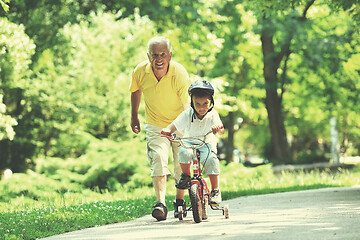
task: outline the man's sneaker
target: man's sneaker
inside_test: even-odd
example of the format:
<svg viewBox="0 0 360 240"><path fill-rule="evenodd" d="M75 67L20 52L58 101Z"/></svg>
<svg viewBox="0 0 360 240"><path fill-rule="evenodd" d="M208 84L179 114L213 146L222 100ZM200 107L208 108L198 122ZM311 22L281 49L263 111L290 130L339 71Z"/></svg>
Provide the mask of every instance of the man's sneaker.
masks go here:
<svg viewBox="0 0 360 240"><path fill-rule="evenodd" d="M210 204L217 205L219 205L220 204L222 200L221 195L221 193L219 189L215 189L211 191L211 193Z"/></svg>
<svg viewBox="0 0 360 240"><path fill-rule="evenodd" d="M187 213L186 208L186 204L185 200L181 199L176 199L174 202L174 217L177 218L179 217L178 206L182 206L183 208L183 217L186 217Z"/></svg>
<svg viewBox="0 0 360 240"><path fill-rule="evenodd" d="M159 201L153 206L154 210L152 212L152 216L158 220L159 221L166 220L167 214L168 211L166 206L162 203Z"/></svg>
<svg viewBox="0 0 360 240"><path fill-rule="evenodd" d="M189 175L182 173L179 179L175 185L176 188L181 189L185 189L189 188L189 185L191 178Z"/></svg>

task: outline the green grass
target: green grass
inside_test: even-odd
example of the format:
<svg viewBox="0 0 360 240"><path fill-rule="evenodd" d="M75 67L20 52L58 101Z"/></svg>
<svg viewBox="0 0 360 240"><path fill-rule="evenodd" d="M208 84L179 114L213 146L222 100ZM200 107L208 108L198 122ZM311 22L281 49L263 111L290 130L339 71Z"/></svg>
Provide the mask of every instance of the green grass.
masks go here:
<svg viewBox="0 0 360 240"><path fill-rule="evenodd" d="M0 239L35 239L90 227L131 220L151 213L151 207L155 202L153 188L142 188L129 191L124 189L120 192L94 193L85 193L81 196L70 192L58 193L57 201L33 200L24 197L11 199L7 202L0 202ZM352 170L339 169L336 173L329 170L323 171L316 170L309 172L288 173L284 172L279 175L273 175L270 166L263 166L255 168L246 168L241 165L231 164L227 166L222 166L221 185L223 200L226 200L242 196L312 189L328 187L353 186L360 185L360 171L358 167ZM167 203L169 211L173 210L172 202L176 191L172 186L174 181L168 180Z"/></svg>
<svg viewBox="0 0 360 240"><path fill-rule="evenodd" d="M153 199L143 198L145 199L137 199L122 201L99 201L90 203L78 204L59 208L53 207L49 207L9 212L1 214L0 239L31 239L40 238L70 231L117 222L129 221L149 213L148 202L153 202Z"/></svg>

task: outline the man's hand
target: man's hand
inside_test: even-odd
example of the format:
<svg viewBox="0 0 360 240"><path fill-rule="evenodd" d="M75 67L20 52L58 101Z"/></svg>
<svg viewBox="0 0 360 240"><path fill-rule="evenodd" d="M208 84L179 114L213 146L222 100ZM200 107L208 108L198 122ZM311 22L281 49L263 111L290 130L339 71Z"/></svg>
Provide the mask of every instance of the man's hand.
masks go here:
<svg viewBox="0 0 360 240"><path fill-rule="evenodd" d="M212 128L213 134L218 134L216 133L223 134L224 132L224 127L221 125L213 125Z"/></svg>
<svg viewBox="0 0 360 240"><path fill-rule="evenodd" d="M136 91L131 93L131 120L130 124L132 131L136 134L138 134L140 132L141 128L140 129L140 124L138 116L138 111L140 103L142 93L140 89Z"/></svg>
<svg viewBox="0 0 360 240"><path fill-rule="evenodd" d="M140 133L141 128L140 127L140 123L138 118L131 118L131 123L130 123L132 131L136 134Z"/></svg>

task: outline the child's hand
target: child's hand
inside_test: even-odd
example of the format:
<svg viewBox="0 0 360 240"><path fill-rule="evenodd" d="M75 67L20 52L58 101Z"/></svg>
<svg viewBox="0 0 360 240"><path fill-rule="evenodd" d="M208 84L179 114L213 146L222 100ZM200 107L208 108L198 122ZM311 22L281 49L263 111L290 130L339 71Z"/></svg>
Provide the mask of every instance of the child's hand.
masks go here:
<svg viewBox="0 0 360 240"><path fill-rule="evenodd" d="M167 136L171 136L171 132L170 129L166 128L163 128L161 132L161 135Z"/></svg>
<svg viewBox="0 0 360 240"><path fill-rule="evenodd" d="M221 125L213 125L212 128L213 134L218 134L216 133L223 134L224 132L224 127Z"/></svg>

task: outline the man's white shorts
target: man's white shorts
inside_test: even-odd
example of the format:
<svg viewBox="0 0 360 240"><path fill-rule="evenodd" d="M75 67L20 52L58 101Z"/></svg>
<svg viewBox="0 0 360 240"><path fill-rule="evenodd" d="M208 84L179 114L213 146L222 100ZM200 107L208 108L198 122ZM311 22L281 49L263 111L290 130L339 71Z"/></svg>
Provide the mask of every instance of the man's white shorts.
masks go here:
<svg viewBox="0 0 360 240"><path fill-rule="evenodd" d="M178 153L180 149L179 144L175 142L171 142L166 138L161 136L161 131L163 128L149 124L145 124L144 129L145 129L147 145L147 155L149 163L151 167L151 177L160 176L167 176L172 175L168 168L168 163L170 148L172 148L174 164L174 177L177 181L182 173L180 165L178 161ZM176 132L177 135L181 136L180 133Z"/></svg>

